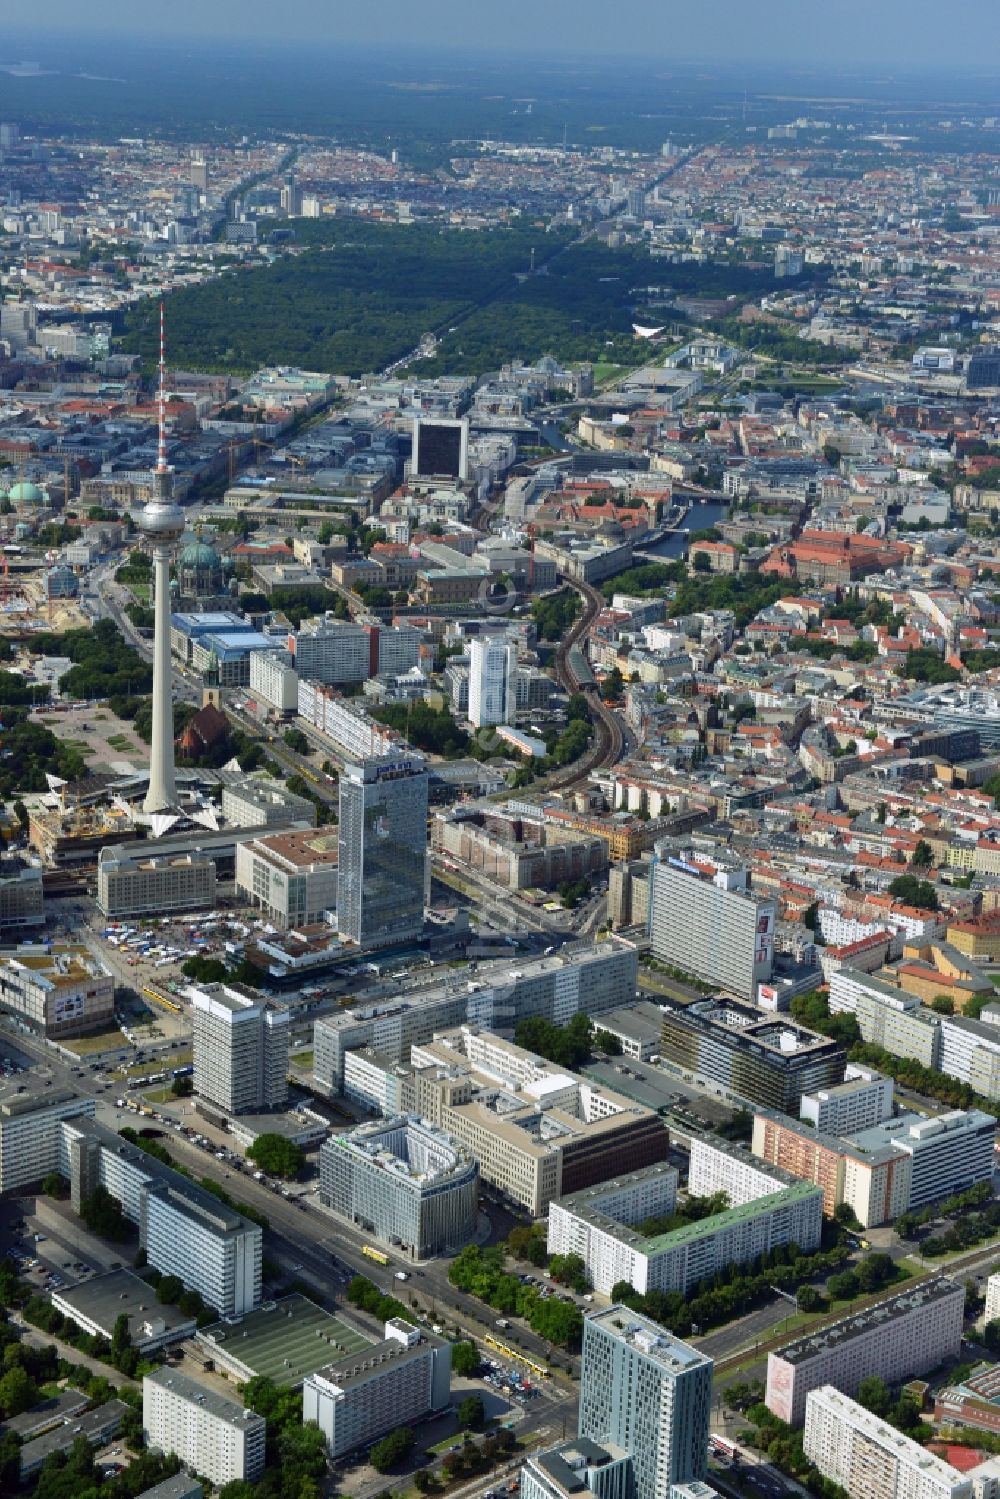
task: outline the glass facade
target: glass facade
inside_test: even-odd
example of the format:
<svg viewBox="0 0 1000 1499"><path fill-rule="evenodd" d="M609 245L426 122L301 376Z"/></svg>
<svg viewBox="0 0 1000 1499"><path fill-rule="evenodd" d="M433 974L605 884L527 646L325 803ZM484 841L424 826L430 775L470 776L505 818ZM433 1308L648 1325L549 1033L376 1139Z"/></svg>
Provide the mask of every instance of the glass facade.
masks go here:
<svg viewBox="0 0 1000 1499"><path fill-rule="evenodd" d="M341 934L363 946L386 945L419 936L423 926L428 870L428 774L421 756L392 754L368 759L345 767L340 783L338 927Z"/></svg>

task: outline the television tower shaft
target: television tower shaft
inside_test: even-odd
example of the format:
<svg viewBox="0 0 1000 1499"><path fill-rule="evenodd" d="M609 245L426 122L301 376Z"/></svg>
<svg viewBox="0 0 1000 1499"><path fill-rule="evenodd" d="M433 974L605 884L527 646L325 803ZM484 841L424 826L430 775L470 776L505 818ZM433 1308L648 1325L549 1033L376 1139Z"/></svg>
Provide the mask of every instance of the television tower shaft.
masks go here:
<svg viewBox="0 0 1000 1499"><path fill-rule="evenodd" d="M165 401L166 383L164 309L161 300L158 408L158 454L153 495L139 516L139 526L151 540L154 569L154 641L151 745L149 783L144 805L147 814L171 811L177 808L174 756L173 718L173 690L170 633L170 558L173 545L184 530L183 512L173 503L172 472L167 462Z"/></svg>

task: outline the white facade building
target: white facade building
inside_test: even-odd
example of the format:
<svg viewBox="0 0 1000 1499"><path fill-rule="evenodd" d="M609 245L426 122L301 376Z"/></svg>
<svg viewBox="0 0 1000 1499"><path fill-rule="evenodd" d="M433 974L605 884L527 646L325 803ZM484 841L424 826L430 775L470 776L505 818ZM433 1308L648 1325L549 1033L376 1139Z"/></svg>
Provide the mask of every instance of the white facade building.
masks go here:
<svg viewBox="0 0 1000 1499"><path fill-rule="evenodd" d="M251 693L262 699L284 715L291 715L297 710L298 694L298 677L291 653L286 650L272 651L255 651L250 653L250 671L249 684Z"/></svg>
<svg viewBox="0 0 1000 1499"><path fill-rule="evenodd" d="M803 1424L807 1398L812 1391L831 1383L848 1395L855 1394L863 1378L876 1374L890 1385L918 1377L960 1352L964 1317L964 1287L956 1282L940 1276L909 1291L905 1289L856 1314L796 1340L769 1354L765 1402L773 1414L794 1427Z"/></svg>
<svg viewBox="0 0 1000 1499"><path fill-rule="evenodd" d="M475 637L470 643L469 688L469 719L475 727L513 723L516 711L518 647L515 639L508 635L494 636Z"/></svg>
<svg viewBox="0 0 1000 1499"><path fill-rule="evenodd" d="M13 1087L0 1092L0 1194L7 1194L41 1180L51 1172L59 1169L61 1156L61 1121L76 1116L94 1117L96 1108L94 1099L81 1097L64 1088L39 1089L32 1087L21 1093Z"/></svg>
<svg viewBox="0 0 1000 1499"><path fill-rule="evenodd" d="M894 1089L893 1080L870 1069L848 1063L843 1084L803 1095L800 1101L800 1118L810 1122L818 1132L840 1136L873 1127L892 1117Z"/></svg>
<svg viewBox="0 0 1000 1499"><path fill-rule="evenodd" d="M264 1000L258 1000L220 983L201 988L193 986L188 989L193 1025L194 1085L197 1094L230 1115L259 1112L284 1107L287 1097L289 1011Z"/></svg>
<svg viewBox="0 0 1000 1499"><path fill-rule="evenodd" d="M209 1479L218 1488L237 1480L255 1482L263 1475L265 1454L265 1419L172 1368L163 1367L143 1377L143 1430L147 1446L168 1455L176 1454L184 1465Z"/></svg>
<svg viewBox="0 0 1000 1499"><path fill-rule="evenodd" d="M876 1496L880 1499L973 1499L973 1480L829 1384L809 1394L806 1406L803 1451L824 1476L853 1496Z"/></svg>
<svg viewBox="0 0 1000 1499"><path fill-rule="evenodd" d="M734 872L719 870L712 879L703 877L702 872L658 853L653 865L650 902L650 933L652 950L656 958L745 999L756 1000L758 985L767 982L772 974L776 912L774 902L753 897Z"/></svg>
<svg viewBox="0 0 1000 1499"><path fill-rule="evenodd" d="M330 1454L335 1458L369 1445L396 1427L421 1420L447 1406L450 1396L451 1345L396 1317L386 1322L384 1341L360 1352L344 1356L305 1378L303 1389L303 1422L315 1421L323 1432Z"/></svg>

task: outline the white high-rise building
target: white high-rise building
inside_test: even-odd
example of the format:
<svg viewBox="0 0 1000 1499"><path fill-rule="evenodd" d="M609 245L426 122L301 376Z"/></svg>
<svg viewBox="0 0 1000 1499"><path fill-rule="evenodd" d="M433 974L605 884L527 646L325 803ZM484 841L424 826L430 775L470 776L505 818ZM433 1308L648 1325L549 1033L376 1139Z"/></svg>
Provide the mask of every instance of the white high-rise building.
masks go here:
<svg viewBox="0 0 1000 1499"><path fill-rule="evenodd" d="M821 1473L852 1496L872 1495L880 1499L973 1499L973 1480L829 1384L810 1393L806 1405L803 1451Z"/></svg>
<svg viewBox="0 0 1000 1499"><path fill-rule="evenodd" d="M31 1183L40 1181L51 1172L59 1169L62 1137L61 1120L77 1116L95 1116L96 1106L93 1098L84 1098L65 1088L42 1088L30 1086L22 1092L13 1087L0 1093L0 1194L8 1194Z"/></svg>
<svg viewBox="0 0 1000 1499"><path fill-rule="evenodd" d="M165 1366L143 1377L143 1430L148 1447L168 1455L176 1454L185 1466L211 1480L217 1488L237 1480L255 1481L263 1475L265 1455L265 1420L261 1416L174 1369Z"/></svg>
<svg viewBox="0 0 1000 1499"><path fill-rule="evenodd" d="M194 1083L196 1093L228 1114L255 1113L283 1107L287 1101L289 1012L267 1001L254 999L220 983L188 989L193 1023Z"/></svg>
<svg viewBox="0 0 1000 1499"><path fill-rule="evenodd" d="M745 999L756 1001L758 985L770 979L773 965L775 918L775 902L753 896L748 890L746 871L717 868L711 873L678 860L667 845L658 845L652 871L649 926L652 950L656 958Z"/></svg>
<svg viewBox="0 0 1000 1499"><path fill-rule="evenodd" d="M487 636L473 638L470 647L469 687L469 718L475 727L512 723L515 717L517 688L517 642L509 635Z"/></svg>

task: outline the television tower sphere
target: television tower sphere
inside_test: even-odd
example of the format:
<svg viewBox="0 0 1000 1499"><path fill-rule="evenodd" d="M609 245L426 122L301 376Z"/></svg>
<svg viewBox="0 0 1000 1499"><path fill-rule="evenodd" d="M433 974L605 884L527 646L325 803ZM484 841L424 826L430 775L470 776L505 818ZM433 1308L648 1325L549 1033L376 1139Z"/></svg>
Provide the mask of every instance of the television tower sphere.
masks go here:
<svg viewBox="0 0 1000 1499"><path fill-rule="evenodd" d="M148 501L136 519L141 531L152 539L167 542L177 540L183 532L185 524L184 511L170 500L158 496Z"/></svg>

